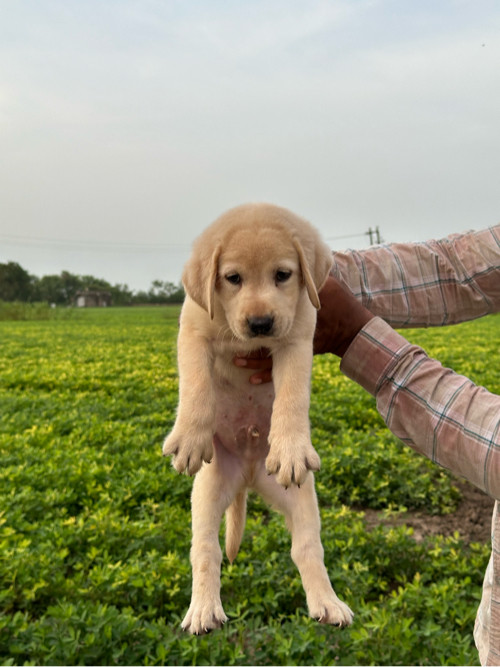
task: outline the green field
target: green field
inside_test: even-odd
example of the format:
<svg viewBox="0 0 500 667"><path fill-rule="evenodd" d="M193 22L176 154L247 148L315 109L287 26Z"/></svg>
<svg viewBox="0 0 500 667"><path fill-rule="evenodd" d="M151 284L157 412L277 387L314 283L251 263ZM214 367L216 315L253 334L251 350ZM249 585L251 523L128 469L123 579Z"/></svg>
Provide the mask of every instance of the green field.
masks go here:
<svg viewBox="0 0 500 667"><path fill-rule="evenodd" d="M222 563L222 601L230 620L222 630L200 638L184 634L179 627L190 600L190 478L178 475L161 455L161 443L174 421L177 394L175 351L178 308L81 310L68 317L34 321L0 321L0 664L253 664L454 664L478 664L471 633L490 545L464 544L459 537L436 536L417 543L410 528L382 526L366 530L362 508L450 513L460 500L451 477L391 437L376 411L373 399L341 375L334 357L315 358L311 415L313 442L323 461L317 479L326 563L335 589L356 613L353 626L343 630L322 626L308 618L299 576L289 556L290 540L282 519L256 498L251 500L245 536L235 564ZM408 336L446 364L495 392L500 392L500 317L493 317L447 329L406 332Z"/></svg>

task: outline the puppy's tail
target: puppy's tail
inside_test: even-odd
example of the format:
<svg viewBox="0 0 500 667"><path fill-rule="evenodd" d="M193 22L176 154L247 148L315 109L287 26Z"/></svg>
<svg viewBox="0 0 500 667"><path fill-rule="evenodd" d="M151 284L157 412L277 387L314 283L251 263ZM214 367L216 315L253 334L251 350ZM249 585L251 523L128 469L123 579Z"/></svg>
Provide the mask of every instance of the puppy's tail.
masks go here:
<svg viewBox="0 0 500 667"><path fill-rule="evenodd" d="M240 546L244 531L246 519L246 512L247 490L245 489L237 494L233 502L228 508L226 512L226 524L225 543L226 553L231 564L236 557Z"/></svg>

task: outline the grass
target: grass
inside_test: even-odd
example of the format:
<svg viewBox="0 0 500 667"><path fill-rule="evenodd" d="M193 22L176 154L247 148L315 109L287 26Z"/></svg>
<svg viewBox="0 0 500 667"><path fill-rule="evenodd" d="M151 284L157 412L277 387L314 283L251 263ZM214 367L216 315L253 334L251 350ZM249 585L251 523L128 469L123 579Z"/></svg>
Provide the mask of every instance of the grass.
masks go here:
<svg viewBox="0 0 500 667"><path fill-rule="evenodd" d="M313 441L322 458L322 470L317 476L325 560L335 589L357 614L353 627L343 630L321 626L308 618L300 578L289 556L290 541L282 519L256 498L252 499L242 548L234 564L222 563L222 600L230 621L222 631L200 638L185 635L179 627L190 599L190 478L178 475L161 455L161 442L173 423L177 401L176 342L178 307L79 311L68 319L0 321L0 663L5 664L393 664L478 664L471 634L490 545L463 544L458 536L429 538L417 544L410 528L381 526L367 532L362 512L352 507L427 509L437 514L455 510L459 495L450 476L397 441L387 431L370 396L339 373L336 359L329 357L315 359L311 414ZM494 317L442 330L408 331L406 335L448 365L495 392L500 392L498 330L500 318Z"/></svg>
<svg viewBox="0 0 500 667"><path fill-rule="evenodd" d="M75 312L72 309L60 307L59 308L51 307L48 303L44 302L27 303L21 302L7 302L0 300L0 321L10 320L11 321L28 320L33 321L68 318Z"/></svg>

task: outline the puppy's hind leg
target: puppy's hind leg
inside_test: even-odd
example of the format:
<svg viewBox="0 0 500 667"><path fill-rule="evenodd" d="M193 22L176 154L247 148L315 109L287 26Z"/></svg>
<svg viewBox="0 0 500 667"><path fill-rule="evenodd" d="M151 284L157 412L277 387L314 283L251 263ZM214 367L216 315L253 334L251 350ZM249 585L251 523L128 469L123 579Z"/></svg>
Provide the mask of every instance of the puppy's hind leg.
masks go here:
<svg viewBox="0 0 500 667"><path fill-rule="evenodd" d="M227 619L223 609L220 597L220 573L222 554L219 542L219 529L223 514L232 501L238 490L238 476L234 475L229 479L220 468L215 457L211 464L205 464L195 477L192 494L192 540L191 553L192 575L192 595L190 607L181 625L183 629L197 635L206 633L221 626Z"/></svg>
<svg viewBox="0 0 500 667"><path fill-rule="evenodd" d="M320 536L320 520L314 484L313 473L308 474L305 482L300 488L295 486L286 490L277 483L274 478L263 473L259 477L255 489L273 506L284 515L292 537L291 556L299 570L306 596L310 616L322 623L340 626L346 626L352 623L353 614L349 607L337 597L330 582L324 562L324 552Z"/></svg>

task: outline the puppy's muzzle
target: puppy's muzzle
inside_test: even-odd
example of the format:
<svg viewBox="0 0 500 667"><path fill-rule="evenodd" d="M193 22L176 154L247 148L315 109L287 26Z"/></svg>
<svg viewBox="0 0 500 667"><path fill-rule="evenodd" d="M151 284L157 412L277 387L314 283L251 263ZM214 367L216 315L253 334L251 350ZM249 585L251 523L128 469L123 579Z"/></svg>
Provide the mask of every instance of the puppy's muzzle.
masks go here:
<svg viewBox="0 0 500 667"><path fill-rule="evenodd" d="M248 327L251 337L264 336L269 336L273 334L274 324L274 317L267 315L269 316L253 317L248 317L247 320Z"/></svg>

